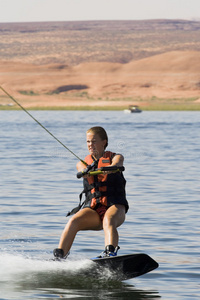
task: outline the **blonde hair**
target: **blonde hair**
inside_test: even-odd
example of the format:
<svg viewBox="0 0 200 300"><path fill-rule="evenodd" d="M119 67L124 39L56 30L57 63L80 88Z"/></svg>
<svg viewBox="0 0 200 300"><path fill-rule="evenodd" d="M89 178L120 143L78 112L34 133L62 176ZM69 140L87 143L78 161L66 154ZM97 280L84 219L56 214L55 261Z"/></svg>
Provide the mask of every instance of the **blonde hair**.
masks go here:
<svg viewBox="0 0 200 300"><path fill-rule="evenodd" d="M94 134L98 134L102 141L105 140L107 141L104 148L105 150L108 145L108 137L106 132L104 128L99 126L94 126L96 127L92 127L86 131L88 132L86 133L90 133L92 132Z"/></svg>

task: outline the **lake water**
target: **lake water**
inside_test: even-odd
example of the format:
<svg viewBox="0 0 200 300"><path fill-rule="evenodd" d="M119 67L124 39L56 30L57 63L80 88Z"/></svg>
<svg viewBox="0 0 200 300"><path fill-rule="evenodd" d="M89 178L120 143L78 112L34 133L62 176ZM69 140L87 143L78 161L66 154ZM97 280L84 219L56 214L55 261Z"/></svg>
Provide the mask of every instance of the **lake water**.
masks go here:
<svg viewBox="0 0 200 300"><path fill-rule="evenodd" d="M160 265L158 269L146 275L122 282L111 277L109 272L94 275L90 271L91 263L88 258L98 255L104 248L104 233L90 231L78 233L71 251L71 255L65 264L49 261L52 256L52 250L57 246L59 238L67 220L65 214L78 204L78 196L82 189L82 180L76 178L76 158L50 136L23 111L0 111L0 156L1 201L0 216L1 220L0 241L0 299L101 299L174 299L200 299L200 293L200 195L200 112L143 112L139 114L127 114L123 112L43 111L30 112L59 139L80 157L84 158L87 153L85 133L90 126L100 125L106 128L109 136L109 150L124 154L125 160L125 175L127 182L127 196L130 206L125 223L119 228L120 240L119 244L121 248L118 254L146 253L156 260Z"/></svg>

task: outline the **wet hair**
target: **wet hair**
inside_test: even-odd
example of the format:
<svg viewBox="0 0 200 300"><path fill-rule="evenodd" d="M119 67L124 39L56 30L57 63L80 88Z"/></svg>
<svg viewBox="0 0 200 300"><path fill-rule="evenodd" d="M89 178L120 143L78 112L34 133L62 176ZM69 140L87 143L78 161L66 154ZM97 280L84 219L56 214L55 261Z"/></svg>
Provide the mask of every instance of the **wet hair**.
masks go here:
<svg viewBox="0 0 200 300"><path fill-rule="evenodd" d="M104 128L99 126L94 126L96 127L92 127L86 131L88 132L86 133L90 133L92 132L94 134L98 134L102 141L105 140L107 141L104 148L105 150L108 145L108 137L106 132Z"/></svg>

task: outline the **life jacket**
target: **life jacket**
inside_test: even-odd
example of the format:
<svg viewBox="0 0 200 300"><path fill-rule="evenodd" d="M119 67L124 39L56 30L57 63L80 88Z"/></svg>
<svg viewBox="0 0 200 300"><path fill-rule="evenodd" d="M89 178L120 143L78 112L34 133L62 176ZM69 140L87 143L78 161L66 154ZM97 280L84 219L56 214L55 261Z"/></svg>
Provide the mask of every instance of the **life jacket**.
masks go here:
<svg viewBox="0 0 200 300"><path fill-rule="evenodd" d="M120 204L125 206L127 212L129 207L128 203L126 199L125 187L126 181L123 176L122 172L115 172L117 173L106 174L102 174L86 177L88 178L83 178L83 183L84 189L79 197L80 199L79 205L66 215L67 216L74 214L79 211L83 207L89 207L93 209L99 204L105 205L105 206L109 207L115 204ZM105 151L102 157L98 160L98 164L97 168L108 166L112 163L112 160L115 155L115 153L109 151ZM94 161L91 155L87 155L84 160L90 166ZM82 203L82 195L85 194L85 199Z"/></svg>
<svg viewBox="0 0 200 300"><path fill-rule="evenodd" d="M98 174L100 175L91 176L87 178L84 178L83 185L84 183L84 191L86 194L86 204L92 208L96 208L94 207L99 203L106 206L108 205L108 196L109 188L112 188L108 186L108 176L112 174ZM110 165L112 163L112 159L114 156L116 154L109 151L106 151L100 159L99 159L97 168L105 167ZM94 161L91 155L87 155L84 160L89 165L91 165Z"/></svg>

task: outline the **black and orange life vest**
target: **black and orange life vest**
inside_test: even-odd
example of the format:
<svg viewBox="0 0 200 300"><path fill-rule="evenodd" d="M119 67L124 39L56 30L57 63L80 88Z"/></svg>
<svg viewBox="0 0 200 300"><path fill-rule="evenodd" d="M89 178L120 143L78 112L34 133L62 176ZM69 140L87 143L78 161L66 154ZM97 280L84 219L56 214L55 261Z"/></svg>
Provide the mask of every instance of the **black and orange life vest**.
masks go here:
<svg viewBox="0 0 200 300"><path fill-rule="evenodd" d="M80 196L80 201L79 205L72 210L72 211L67 214L67 216L71 215L77 212L82 208L86 207L90 207L93 209L99 205L97 204L101 204L109 207L115 204L121 204L125 206L127 212L129 207L126 198L125 187L126 181L123 176L122 172L115 172L117 173L105 174L101 174L84 178L83 179L83 183L84 189ZM116 154L109 151L105 151L102 157L99 159L97 168L108 166L112 163L112 160L115 155ZM84 160L90 166L94 161L91 155L87 155ZM82 203L82 195L85 194L85 199Z"/></svg>
<svg viewBox="0 0 200 300"><path fill-rule="evenodd" d="M125 186L126 182L121 172L116 173L106 174L101 174L93 176L88 177L83 179L84 191L86 197L84 207L90 207L94 210L98 203L104 205L108 207L114 204L124 204L128 211L128 204L126 199L125 190ZM115 155L115 153L109 151L105 151L102 157L99 159L97 168L109 166L112 162L112 160ZM89 155L84 158L88 165L92 164L93 160L92 156Z"/></svg>

